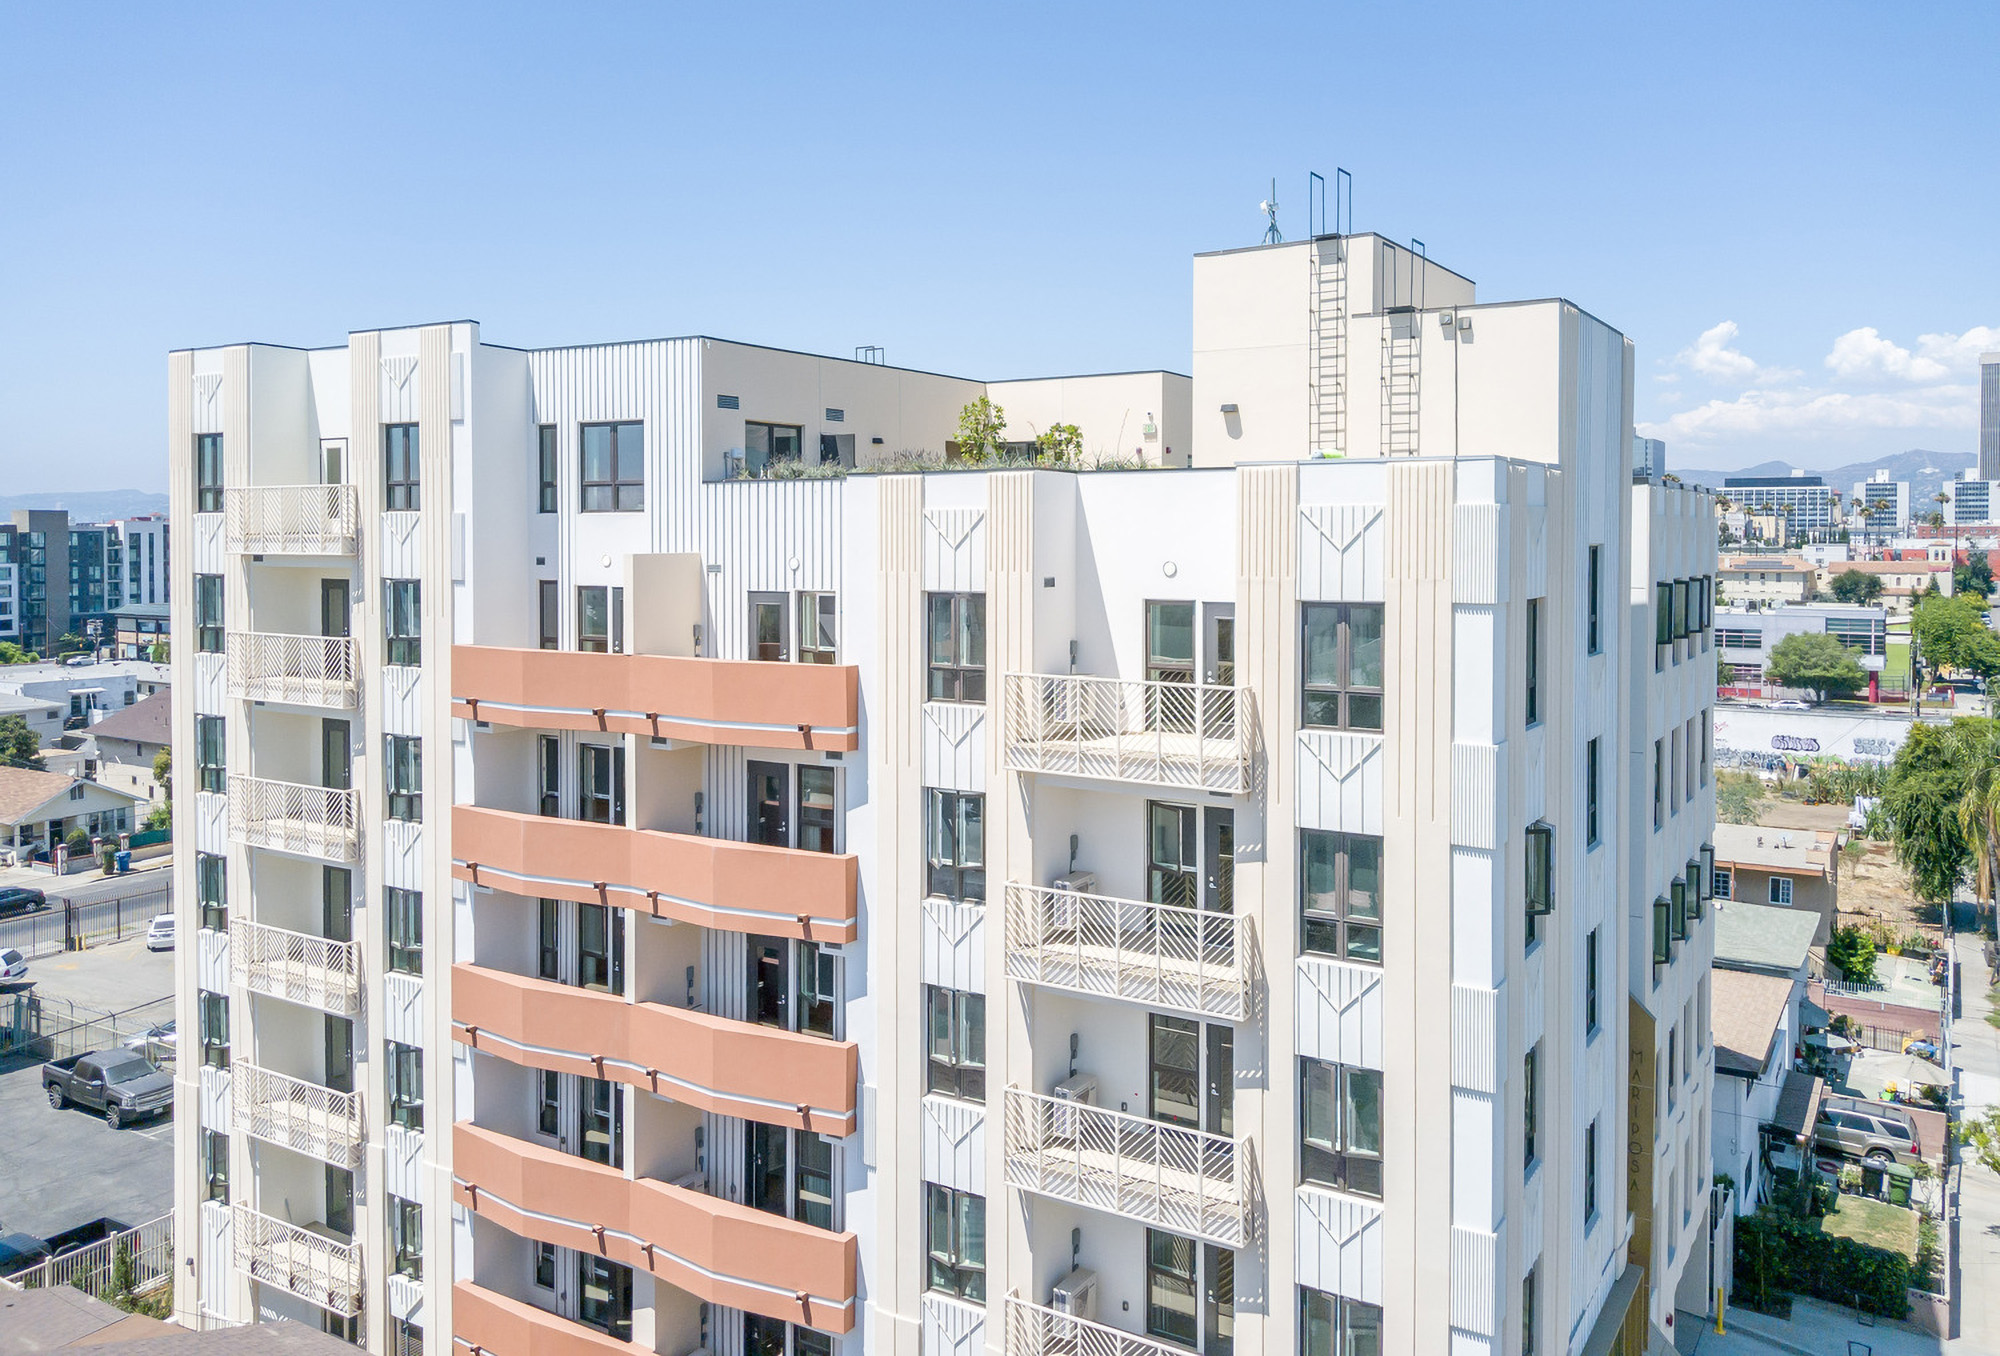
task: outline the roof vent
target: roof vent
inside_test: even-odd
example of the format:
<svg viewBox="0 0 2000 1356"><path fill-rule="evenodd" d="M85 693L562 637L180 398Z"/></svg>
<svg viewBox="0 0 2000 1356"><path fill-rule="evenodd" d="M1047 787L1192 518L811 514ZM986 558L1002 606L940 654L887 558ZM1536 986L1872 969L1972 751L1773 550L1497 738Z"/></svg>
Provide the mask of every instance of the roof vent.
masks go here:
<svg viewBox="0 0 2000 1356"><path fill-rule="evenodd" d="M844 409L826 407L824 411L825 422L844 422Z"/></svg>
<svg viewBox="0 0 2000 1356"><path fill-rule="evenodd" d="M735 410L740 408L739 396L718 394L717 399L717 408Z"/></svg>

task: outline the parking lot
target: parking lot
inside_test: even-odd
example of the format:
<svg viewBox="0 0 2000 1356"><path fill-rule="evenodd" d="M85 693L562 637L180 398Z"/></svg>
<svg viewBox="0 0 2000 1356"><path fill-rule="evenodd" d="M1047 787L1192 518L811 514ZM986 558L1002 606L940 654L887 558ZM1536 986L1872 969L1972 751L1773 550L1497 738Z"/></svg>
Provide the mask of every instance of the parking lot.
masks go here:
<svg viewBox="0 0 2000 1356"><path fill-rule="evenodd" d="M172 1203L172 1120L170 1116L114 1131L95 1113L75 1108L52 1109L41 1086L39 1060L0 1062L0 1226L44 1237L104 1215L135 1226L169 1211ZM39 996L52 1008L71 1003L80 1011L121 1011L172 993L172 952L147 953L138 940L36 959L29 970Z"/></svg>

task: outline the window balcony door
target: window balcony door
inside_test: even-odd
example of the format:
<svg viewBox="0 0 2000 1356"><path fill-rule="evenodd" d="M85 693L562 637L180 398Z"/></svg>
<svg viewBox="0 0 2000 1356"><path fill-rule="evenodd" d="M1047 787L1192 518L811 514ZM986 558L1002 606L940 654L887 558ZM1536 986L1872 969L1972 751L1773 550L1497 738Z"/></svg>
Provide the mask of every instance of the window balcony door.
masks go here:
<svg viewBox="0 0 2000 1356"><path fill-rule="evenodd" d="M1149 1024L1149 1061L1148 1115L1152 1120L1233 1137L1233 1026L1152 1013Z"/></svg>

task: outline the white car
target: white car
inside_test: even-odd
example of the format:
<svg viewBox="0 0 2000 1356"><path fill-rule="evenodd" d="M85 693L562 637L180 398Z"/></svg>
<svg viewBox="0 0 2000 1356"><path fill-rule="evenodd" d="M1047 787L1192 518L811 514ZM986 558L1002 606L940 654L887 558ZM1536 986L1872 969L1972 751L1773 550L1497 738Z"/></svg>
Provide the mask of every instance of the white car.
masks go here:
<svg viewBox="0 0 2000 1356"><path fill-rule="evenodd" d="M28 972L28 962L21 950L10 948L0 950L0 982L11 982L25 979Z"/></svg>
<svg viewBox="0 0 2000 1356"><path fill-rule="evenodd" d="M1769 703L1767 709L1775 711L1788 711L1807 712L1812 709L1808 703L1797 700L1782 700Z"/></svg>
<svg viewBox="0 0 2000 1356"><path fill-rule="evenodd" d="M175 915L163 914L154 917L149 923L145 939L146 948L150 951L174 949L176 937Z"/></svg>

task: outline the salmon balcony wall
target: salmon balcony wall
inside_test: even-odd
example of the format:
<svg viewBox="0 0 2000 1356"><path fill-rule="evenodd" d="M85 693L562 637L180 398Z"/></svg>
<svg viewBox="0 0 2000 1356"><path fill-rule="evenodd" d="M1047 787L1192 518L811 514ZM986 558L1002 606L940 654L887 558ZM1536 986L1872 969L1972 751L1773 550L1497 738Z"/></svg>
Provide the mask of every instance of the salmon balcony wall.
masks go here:
<svg viewBox="0 0 2000 1356"><path fill-rule="evenodd" d="M624 733L762 748L852 751L859 747L859 679L856 667L460 645L453 648L452 676L453 714L506 726Z"/></svg>

